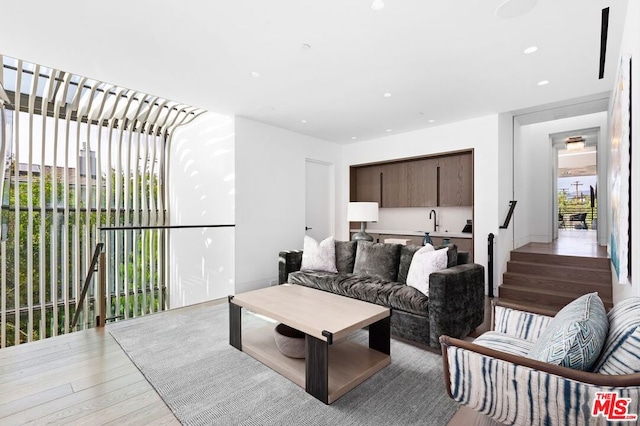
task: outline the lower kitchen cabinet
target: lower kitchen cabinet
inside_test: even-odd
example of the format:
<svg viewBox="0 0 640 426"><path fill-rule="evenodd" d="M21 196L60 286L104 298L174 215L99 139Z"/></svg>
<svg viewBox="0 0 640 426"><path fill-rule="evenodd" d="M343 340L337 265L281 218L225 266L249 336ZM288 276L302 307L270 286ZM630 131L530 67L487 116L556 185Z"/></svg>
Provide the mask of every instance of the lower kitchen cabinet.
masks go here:
<svg viewBox="0 0 640 426"><path fill-rule="evenodd" d="M473 239L469 238L456 238L452 237L454 238L449 238L451 243L456 245L459 251L467 251L471 253L471 261L473 261ZM439 237L433 236L431 237L432 245L439 245L443 244L444 237Z"/></svg>
<svg viewBox="0 0 640 426"><path fill-rule="evenodd" d="M380 233L378 242L383 242L387 239L398 239L409 240L406 245L414 245L421 246L423 241L423 237L419 236L403 235L381 234Z"/></svg>

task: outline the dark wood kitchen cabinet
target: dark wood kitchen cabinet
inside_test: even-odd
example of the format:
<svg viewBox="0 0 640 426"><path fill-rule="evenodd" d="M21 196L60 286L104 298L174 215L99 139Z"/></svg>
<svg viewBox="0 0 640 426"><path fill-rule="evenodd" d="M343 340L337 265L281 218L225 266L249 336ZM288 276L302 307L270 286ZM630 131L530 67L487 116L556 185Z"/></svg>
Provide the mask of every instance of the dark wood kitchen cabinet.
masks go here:
<svg viewBox="0 0 640 426"><path fill-rule="evenodd" d="M465 251L470 252L473 260L473 238L463 238L449 237L449 243L457 245L457 251ZM432 245L436 246L444 244L444 237L435 236L431 236Z"/></svg>
<svg viewBox="0 0 640 426"><path fill-rule="evenodd" d="M437 176L438 158L429 158L407 162L408 177L407 180L407 193L406 207L430 207L437 206L437 201L438 187Z"/></svg>
<svg viewBox="0 0 640 426"><path fill-rule="evenodd" d="M382 166L382 200L381 207L408 207L408 192L409 183L407 162L398 162L396 163L392 163Z"/></svg>
<svg viewBox="0 0 640 426"><path fill-rule="evenodd" d="M438 206L471 206L473 201L473 194L472 153L464 153L448 156L438 158L439 180L439 201Z"/></svg>
<svg viewBox="0 0 640 426"><path fill-rule="evenodd" d="M378 202L381 207L426 207L473 206L473 156L471 151L414 159L410 159L373 165L352 167L351 174L352 179L351 196L351 201L363 201Z"/></svg>
<svg viewBox="0 0 640 426"><path fill-rule="evenodd" d="M382 179L382 166L367 166L365 167L357 167L355 175L355 181L356 195L353 201L366 202L376 202L381 203Z"/></svg>

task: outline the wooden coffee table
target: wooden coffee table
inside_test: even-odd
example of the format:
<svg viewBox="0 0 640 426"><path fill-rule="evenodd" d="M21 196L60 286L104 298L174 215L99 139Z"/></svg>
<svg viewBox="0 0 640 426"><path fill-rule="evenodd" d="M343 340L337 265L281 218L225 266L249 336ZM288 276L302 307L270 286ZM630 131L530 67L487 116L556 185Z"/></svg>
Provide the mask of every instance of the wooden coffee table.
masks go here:
<svg viewBox="0 0 640 426"><path fill-rule="evenodd" d="M330 404L386 366L390 364L390 309L377 305L298 285L285 284L229 296L230 344L258 360L305 389L309 393L326 404ZM275 325L242 332L241 310L243 307L306 333L306 359L294 359L282 355L276 346L273 334ZM369 325L369 347L345 339L350 333Z"/></svg>

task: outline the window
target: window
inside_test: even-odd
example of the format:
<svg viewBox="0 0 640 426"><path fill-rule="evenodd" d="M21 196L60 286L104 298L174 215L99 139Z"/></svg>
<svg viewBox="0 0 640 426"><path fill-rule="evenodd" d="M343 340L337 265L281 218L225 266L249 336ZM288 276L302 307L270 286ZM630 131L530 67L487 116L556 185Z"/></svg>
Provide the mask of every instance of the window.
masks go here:
<svg viewBox="0 0 640 426"><path fill-rule="evenodd" d="M136 228L163 225L167 219L165 185L166 145L175 127L190 121L203 111L156 97L0 55L2 66L0 81L10 101L1 103L0 156L3 160L0 172L0 231L0 323L1 347L13 345L69 332L71 320L78 307L78 300L97 242L104 242L107 261L107 317L123 319L165 309L165 230ZM90 327L98 279L93 279L78 328ZM135 229L117 230L100 230L105 227L126 227Z"/></svg>

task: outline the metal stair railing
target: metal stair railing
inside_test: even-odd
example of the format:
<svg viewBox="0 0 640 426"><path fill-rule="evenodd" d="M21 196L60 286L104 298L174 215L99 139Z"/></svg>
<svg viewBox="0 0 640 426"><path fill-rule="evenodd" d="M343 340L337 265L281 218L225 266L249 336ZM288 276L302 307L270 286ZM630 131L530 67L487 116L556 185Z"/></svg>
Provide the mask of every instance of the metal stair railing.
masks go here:
<svg viewBox="0 0 640 426"><path fill-rule="evenodd" d="M98 314L96 318L96 326L100 327L104 326L104 275L103 277L104 269L100 267L104 265L104 260L105 260L103 251L104 243L97 243L93 254L92 259L81 293L80 297L76 305L77 306L70 328L72 329L76 327L80 314L83 310L85 298L90 284L91 284L93 276L99 266L102 273L99 285L99 293L97 298L98 302Z"/></svg>

